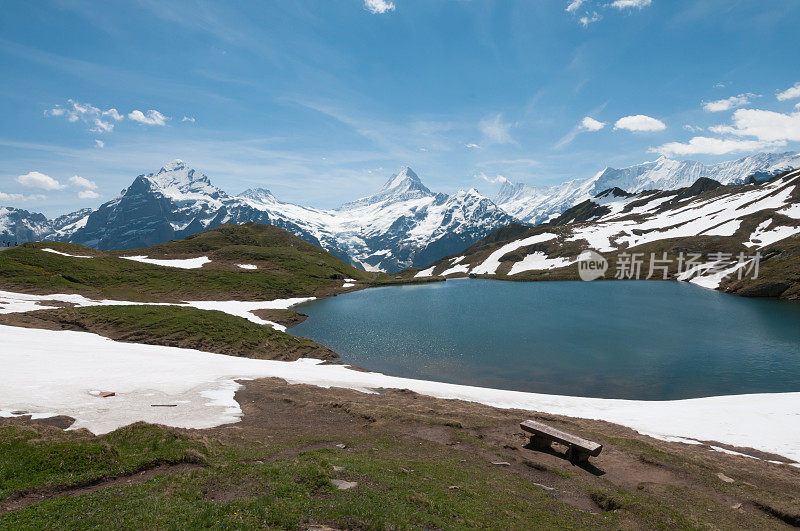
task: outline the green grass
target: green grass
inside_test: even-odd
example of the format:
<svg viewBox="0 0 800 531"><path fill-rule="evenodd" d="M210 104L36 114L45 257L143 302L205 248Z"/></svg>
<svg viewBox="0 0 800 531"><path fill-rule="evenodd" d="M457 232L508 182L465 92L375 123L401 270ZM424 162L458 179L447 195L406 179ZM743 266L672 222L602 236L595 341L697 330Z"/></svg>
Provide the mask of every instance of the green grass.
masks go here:
<svg viewBox="0 0 800 531"><path fill-rule="evenodd" d="M208 450L198 441L159 427L138 423L118 430L98 438L58 431L53 435L43 437L41 430L10 425L0 427L0 500L16 492L43 485L67 485L91 482L103 478L132 473L159 464L187 462L202 463Z"/></svg>
<svg viewBox="0 0 800 531"><path fill-rule="evenodd" d="M337 450L317 450L269 461L269 449L260 449L264 462L252 462L253 450L224 449L206 460L209 466L187 473L168 475L130 486L106 488L88 495L58 497L0 516L0 528L69 528L252 527L297 528L313 522L370 529L401 528L529 528L540 526L567 528L591 524L592 517L555 500L533 484L485 464L465 464L444 449L414 457L415 448L388 438L370 442L392 457L378 457L374 451L344 452ZM8 471L21 475L5 494L31 485L72 483L79 479L115 474L168 455L179 459L184 448L192 446L167 429L138 426L117 431L93 442L83 441L33 441L23 436L17 440L0 430L3 447L12 446L16 452L7 459L20 463ZM338 491L329 481L336 478L359 482L354 491ZM132 455L124 464L120 462L120 455ZM333 465L344 467L344 471L334 471ZM60 469L68 462L69 472Z"/></svg>
<svg viewBox="0 0 800 531"><path fill-rule="evenodd" d="M126 305L42 310L28 313L29 317L57 323L62 326L84 330L106 336L115 340L190 348L217 353L263 359L293 360L302 357L312 357L330 359L337 357L331 350L308 339L298 337L219 311L201 310L189 307L166 306Z"/></svg>
<svg viewBox="0 0 800 531"><path fill-rule="evenodd" d="M36 242L0 253L0 288L79 293L139 301L155 300L218 299L238 298L248 300L316 294L340 288L342 283L336 276L372 281L384 277L354 268L323 250L275 227L253 224L243 226L227 225L182 240L148 248L110 253L103 253L77 245L52 242ZM206 255L213 261L200 269L183 269L164 267L122 259L117 256L143 255L159 258L182 258ZM42 248L51 248L78 255L92 255L96 258L74 258L41 251ZM256 271L240 270L235 263L254 263L260 267Z"/></svg>

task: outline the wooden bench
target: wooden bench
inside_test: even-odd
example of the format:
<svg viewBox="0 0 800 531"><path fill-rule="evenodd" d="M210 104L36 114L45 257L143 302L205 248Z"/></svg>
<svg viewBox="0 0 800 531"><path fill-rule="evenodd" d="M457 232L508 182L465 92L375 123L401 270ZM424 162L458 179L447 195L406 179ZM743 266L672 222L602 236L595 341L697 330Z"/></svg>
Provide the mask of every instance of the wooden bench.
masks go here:
<svg viewBox="0 0 800 531"><path fill-rule="evenodd" d="M527 420L520 423L521 429L526 432L531 433L531 442L536 449L549 449L554 441L568 447L567 454L569 460L574 463L582 463L587 461L590 456L595 457L599 455L602 449L602 445L570 434L532 420Z"/></svg>

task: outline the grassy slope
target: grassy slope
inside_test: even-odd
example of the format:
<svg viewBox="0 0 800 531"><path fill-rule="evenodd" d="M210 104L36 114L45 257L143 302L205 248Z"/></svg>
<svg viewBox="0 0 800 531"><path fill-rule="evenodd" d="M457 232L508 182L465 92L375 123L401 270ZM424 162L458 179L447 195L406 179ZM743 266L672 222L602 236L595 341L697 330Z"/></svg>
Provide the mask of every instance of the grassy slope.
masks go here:
<svg viewBox="0 0 800 531"><path fill-rule="evenodd" d="M337 357L333 351L308 339L296 337L244 319L221 312L174 306L140 306L123 306L68 308L53 310L42 310L20 314L0 315L0 324L13 324L39 328L66 329L92 332L116 340L196 349L216 353L262 359L294 360L303 357L333 359Z"/></svg>
<svg viewBox="0 0 800 531"><path fill-rule="evenodd" d="M326 295L341 289L342 281L337 276L379 283L385 276L359 270L334 257L322 249L304 241L279 228L251 223L243 226L227 225L186 238L152 247L121 252L103 253L77 245L52 242L37 242L0 253L0 289L45 292L66 292L136 301L223 300L237 299L254 300L295 296ZM145 255L154 258L180 258L207 256L213 261L199 269L183 269L164 267L122 259L117 256ZM72 258L41 251L42 248L51 248L72 254L97 256L91 259ZM260 266L257 271L240 270L235 263L251 263Z"/></svg>
<svg viewBox="0 0 800 531"><path fill-rule="evenodd" d="M213 430L187 431L137 424L97 438L85 432L66 432L17 420L0 421L0 528L105 527L207 527L211 526L303 528L316 522L339 528L488 528L507 529L560 528L628 529L781 528L782 522L771 514L792 518L798 513L796 470L736 456L644 438L629 430L600 422L548 417L539 419L605 444L605 450L594 462L606 472L599 474L573 466L556 454L523 449L516 422L530 413L498 410L464 402L435 400L399 391L367 396L351 391L264 382L248 382L239 399L246 411L243 423ZM68 487L143 470L164 463L200 463L194 470L164 470L150 480L98 486L97 491L72 496ZM50 493L53 499L29 499L30 505L2 515L4 504L24 491ZM354 491L339 491L331 485L332 478L359 482ZM509 461L510 466L493 466L496 461ZM729 483L719 478L720 472L733 479ZM334 446L341 442L348 444L344 451Z"/></svg>

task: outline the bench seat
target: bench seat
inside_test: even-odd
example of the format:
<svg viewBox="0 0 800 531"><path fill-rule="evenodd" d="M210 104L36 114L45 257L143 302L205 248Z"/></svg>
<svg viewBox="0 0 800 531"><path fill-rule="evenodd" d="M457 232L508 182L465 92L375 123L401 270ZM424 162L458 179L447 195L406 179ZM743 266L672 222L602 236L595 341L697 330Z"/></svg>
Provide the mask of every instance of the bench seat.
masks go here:
<svg viewBox="0 0 800 531"><path fill-rule="evenodd" d="M520 429L531 434L531 441L536 448L547 448L554 442L562 444L568 447L567 455L572 462L585 462L590 456L595 457L599 455L602 449L602 445L562 431L533 420L527 420L520 423Z"/></svg>

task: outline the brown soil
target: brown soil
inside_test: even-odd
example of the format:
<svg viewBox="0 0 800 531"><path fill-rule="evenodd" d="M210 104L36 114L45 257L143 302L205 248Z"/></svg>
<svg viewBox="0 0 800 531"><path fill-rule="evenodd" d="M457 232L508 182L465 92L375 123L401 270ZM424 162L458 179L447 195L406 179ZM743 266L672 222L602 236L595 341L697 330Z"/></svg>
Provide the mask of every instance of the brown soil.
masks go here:
<svg viewBox="0 0 800 531"><path fill-rule="evenodd" d="M552 496L584 511L595 512L613 510L616 500L602 493L611 489L654 496L668 503L697 508L699 519L707 522L710 512L720 515L716 523L722 527L782 527L800 515L800 470L794 467L713 451L706 445L690 445L660 441L611 423L515 410L503 410L468 402L430 398L407 390L383 390L377 394L366 394L344 389L326 389L305 385L291 385L278 378L244 382L236 397L244 412L242 422L209 430L223 441L233 444L267 442L271 445L292 444L300 440L313 442L292 446L278 457L320 448L336 449L338 444L345 443L348 451L368 451L360 443L380 435L419 442L420 459L424 459L427 447L444 446L466 456L467 460L486 464L507 462L503 469L541 486ZM604 448L599 456L580 466L572 465L565 455L565 448L556 446L543 451L533 449L518 423L528 417L602 444ZM729 484L718 477L719 472L735 480ZM757 451L738 448L743 452L758 455Z"/></svg>

